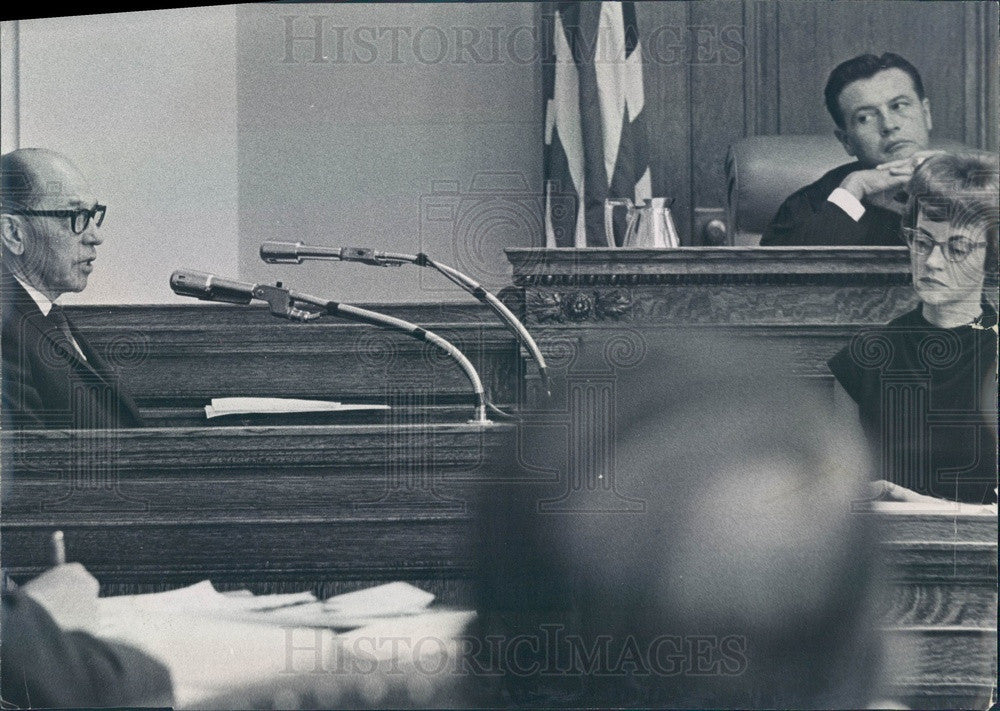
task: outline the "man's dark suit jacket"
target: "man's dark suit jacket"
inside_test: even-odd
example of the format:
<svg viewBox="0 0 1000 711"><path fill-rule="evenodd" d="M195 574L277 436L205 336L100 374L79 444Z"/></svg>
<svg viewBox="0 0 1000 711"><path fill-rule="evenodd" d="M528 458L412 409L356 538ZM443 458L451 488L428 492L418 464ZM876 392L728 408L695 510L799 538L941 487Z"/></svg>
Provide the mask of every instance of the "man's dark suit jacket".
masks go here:
<svg viewBox="0 0 1000 711"><path fill-rule="evenodd" d="M172 702L172 689L169 671L160 663L137 649L125 645L103 641L81 631L62 631L42 606L23 593L5 593L2 597L2 621L3 635L0 668L2 672L2 698L6 708L67 707L169 706Z"/></svg>
<svg viewBox="0 0 1000 711"><path fill-rule="evenodd" d="M4 428L55 428L78 429L142 427L142 419L133 400L117 386L116 377L108 364L75 328L69 326L86 359L82 359L54 321L44 315L32 298L6 267L0 265L2 313L2 419Z"/></svg>
<svg viewBox="0 0 1000 711"><path fill-rule="evenodd" d="M859 161L832 169L817 181L799 190L786 199L765 231L760 242L761 246L904 246L900 231L901 215L886 209L864 203L865 212L857 223L839 207L826 199L848 174L864 168Z"/></svg>

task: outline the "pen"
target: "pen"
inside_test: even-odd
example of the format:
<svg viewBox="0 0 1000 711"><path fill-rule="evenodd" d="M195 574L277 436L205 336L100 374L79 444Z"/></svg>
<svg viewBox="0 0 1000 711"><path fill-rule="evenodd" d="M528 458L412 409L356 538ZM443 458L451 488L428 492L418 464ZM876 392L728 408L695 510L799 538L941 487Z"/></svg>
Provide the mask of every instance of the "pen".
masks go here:
<svg viewBox="0 0 1000 711"><path fill-rule="evenodd" d="M64 534L62 530L57 530L52 533L51 540L51 555L53 566L60 566L66 564L66 556Z"/></svg>

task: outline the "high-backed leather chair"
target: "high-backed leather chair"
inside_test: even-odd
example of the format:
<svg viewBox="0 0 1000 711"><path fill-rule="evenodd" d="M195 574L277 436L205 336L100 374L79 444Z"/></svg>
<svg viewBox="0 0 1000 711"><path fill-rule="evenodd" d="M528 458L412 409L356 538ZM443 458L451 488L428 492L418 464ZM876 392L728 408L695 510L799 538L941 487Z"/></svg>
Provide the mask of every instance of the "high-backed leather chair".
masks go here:
<svg viewBox="0 0 1000 711"><path fill-rule="evenodd" d="M829 170L853 160L832 133L827 135L784 135L747 137L731 144L726 160L727 200L727 243L733 245L758 245L764 230L773 218L783 200L800 188L816 180ZM946 139L932 141L932 147L961 150L965 147L958 142Z"/></svg>

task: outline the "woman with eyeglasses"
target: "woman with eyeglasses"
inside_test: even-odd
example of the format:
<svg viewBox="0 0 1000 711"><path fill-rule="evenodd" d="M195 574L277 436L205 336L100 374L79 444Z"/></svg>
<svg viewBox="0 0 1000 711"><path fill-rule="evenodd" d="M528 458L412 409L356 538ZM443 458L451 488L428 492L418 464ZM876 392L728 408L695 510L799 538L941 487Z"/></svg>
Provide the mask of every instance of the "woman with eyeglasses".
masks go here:
<svg viewBox="0 0 1000 711"><path fill-rule="evenodd" d="M828 362L838 384L857 404L861 423L876 454L876 495L889 500L922 500L927 497L977 504L997 503L997 441L996 418L997 376L998 197L1000 193L997 156L938 154L926 160L915 172L907 189L910 196L902 222L904 236L909 247L914 289L921 304L882 327L864 330Z"/></svg>

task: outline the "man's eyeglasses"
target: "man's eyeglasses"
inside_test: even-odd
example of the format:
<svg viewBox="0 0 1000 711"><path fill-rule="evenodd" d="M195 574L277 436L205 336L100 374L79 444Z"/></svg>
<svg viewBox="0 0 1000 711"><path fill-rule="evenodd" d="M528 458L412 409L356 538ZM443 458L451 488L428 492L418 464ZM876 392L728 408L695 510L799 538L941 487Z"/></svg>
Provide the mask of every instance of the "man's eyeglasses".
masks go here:
<svg viewBox="0 0 1000 711"><path fill-rule="evenodd" d="M69 217L71 230L78 235L84 233L92 219L95 227L100 227L105 217L107 206L96 203L92 208L86 208L51 210L39 210L2 208L2 212L9 214L15 214L32 216Z"/></svg>
<svg viewBox="0 0 1000 711"><path fill-rule="evenodd" d="M909 248L921 257L929 257L936 246L940 247L943 255L947 261L955 263L964 261L971 253L984 246L987 243L962 235L954 235L945 242L938 242L914 228L903 228L902 232Z"/></svg>

